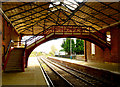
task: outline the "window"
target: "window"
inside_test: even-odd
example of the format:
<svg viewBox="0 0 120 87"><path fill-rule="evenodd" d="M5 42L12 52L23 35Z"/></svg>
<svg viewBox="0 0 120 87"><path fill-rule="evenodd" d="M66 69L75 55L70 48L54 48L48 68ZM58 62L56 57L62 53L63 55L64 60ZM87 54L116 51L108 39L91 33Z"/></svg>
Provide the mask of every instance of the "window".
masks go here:
<svg viewBox="0 0 120 87"><path fill-rule="evenodd" d="M106 39L109 44L111 41L111 36L110 31L107 31L106 34L107 38Z"/></svg>
<svg viewBox="0 0 120 87"><path fill-rule="evenodd" d="M95 44L91 43L91 54L94 55L95 53Z"/></svg>

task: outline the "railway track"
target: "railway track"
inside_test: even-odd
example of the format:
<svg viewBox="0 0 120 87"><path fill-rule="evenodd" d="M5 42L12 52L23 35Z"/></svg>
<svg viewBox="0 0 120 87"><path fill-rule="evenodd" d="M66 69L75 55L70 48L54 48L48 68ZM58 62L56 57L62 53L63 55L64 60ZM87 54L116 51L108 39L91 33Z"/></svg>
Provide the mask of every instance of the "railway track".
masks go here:
<svg viewBox="0 0 120 87"><path fill-rule="evenodd" d="M106 82L105 80L105 82L95 77L81 71L68 66L63 64L63 63L58 62L54 60L52 60L52 61L46 58L44 58L45 60L50 62L54 65L62 69L63 69L68 72L72 72L70 73L76 75L76 77L78 77L82 79L82 80L91 84L96 87L119 87L117 85L113 84L112 84L108 81Z"/></svg>
<svg viewBox="0 0 120 87"><path fill-rule="evenodd" d="M74 86L77 87L115 87L111 85L109 85L95 78L84 73L79 71L67 66L63 66L62 64L62 66L55 63L49 60L44 58L45 59L41 58L42 60L43 62L44 60L44 64L45 62L48 66L53 67L54 67L55 70L60 74L68 81Z"/></svg>
<svg viewBox="0 0 120 87"><path fill-rule="evenodd" d="M46 65L48 64L44 61L43 63L43 60L39 59L38 60L39 62L42 69L43 69L46 76L50 85L50 87L75 87L61 75L55 70L54 69L54 68L50 66L52 65Z"/></svg>

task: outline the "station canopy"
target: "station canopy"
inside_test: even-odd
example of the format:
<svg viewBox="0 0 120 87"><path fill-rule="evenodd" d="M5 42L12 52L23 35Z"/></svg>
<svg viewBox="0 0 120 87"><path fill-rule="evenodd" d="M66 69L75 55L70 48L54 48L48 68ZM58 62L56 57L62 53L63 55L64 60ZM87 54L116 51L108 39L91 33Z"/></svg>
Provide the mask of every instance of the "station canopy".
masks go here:
<svg viewBox="0 0 120 87"><path fill-rule="evenodd" d="M98 30L102 29L102 28L110 26L116 24L120 22L120 3L118 2L88 2L76 0L64 0L61 2L53 0L54 1L48 2L2 2L2 9L5 14L8 18L18 33L24 35L33 35L37 34L42 31L51 27L52 26L56 25L61 26L65 25L66 26L72 25L75 26L86 26L84 27L90 26Z"/></svg>

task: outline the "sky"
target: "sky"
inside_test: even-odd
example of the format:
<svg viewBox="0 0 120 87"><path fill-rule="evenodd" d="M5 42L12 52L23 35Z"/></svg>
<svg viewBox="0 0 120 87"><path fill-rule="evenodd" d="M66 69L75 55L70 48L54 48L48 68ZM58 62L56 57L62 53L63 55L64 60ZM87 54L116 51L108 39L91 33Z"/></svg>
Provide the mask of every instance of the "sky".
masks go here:
<svg viewBox="0 0 120 87"><path fill-rule="evenodd" d="M40 45L36 48L35 47L34 51L41 52L49 53L51 50L51 46L54 45L58 51L58 53L60 49L61 50L62 49L61 45L63 42L63 40L67 39L65 38L60 38L52 40L51 40L44 43ZM76 40L75 39L77 38L72 38L70 39L74 39L74 40L76 44Z"/></svg>
<svg viewBox="0 0 120 87"><path fill-rule="evenodd" d="M63 41L65 38L59 38L57 39L51 40L44 43L40 45L36 48L35 47L34 51L41 52L49 53L51 50L51 46L54 45L58 51L62 49L61 47L61 43L62 45Z"/></svg>
<svg viewBox="0 0 120 87"><path fill-rule="evenodd" d="M54 39L46 42L40 45L33 50L33 51L42 52L49 53L51 50L51 46L54 45L58 51L59 53L59 50L63 49L61 46L61 45L63 42L63 40L67 39L65 38L57 38L59 39ZM29 38L30 38L30 36L26 36L21 39L26 40ZM75 38L70 38L73 39L74 39L75 43L76 43L76 42Z"/></svg>

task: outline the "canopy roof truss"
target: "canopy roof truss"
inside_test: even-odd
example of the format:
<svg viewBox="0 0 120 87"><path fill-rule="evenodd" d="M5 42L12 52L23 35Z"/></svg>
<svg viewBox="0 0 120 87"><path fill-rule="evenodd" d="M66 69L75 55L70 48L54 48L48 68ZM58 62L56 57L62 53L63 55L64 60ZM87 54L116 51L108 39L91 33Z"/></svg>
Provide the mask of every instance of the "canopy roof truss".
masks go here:
<svg viewBox="0 0 120 87"><path fill-rule="evenodd" d="M84 27L90 26L95 29L98 30L99 30L104 27L110 26L110 25L118 22L119 24L120 20L120 15L119 2L71 2L70 0L66 0L66 2L61 2L58 4L53 3L55 2L6 2L2 3L2 9L3 11L7 16L10 20L13 26L14 26L18 33L25 35L33 35L37 34L42 31L49 28L54 25L63 25L68 26L66 25L82 26L86 26ZM72 4L65 3L68 2Z"/></svg>

